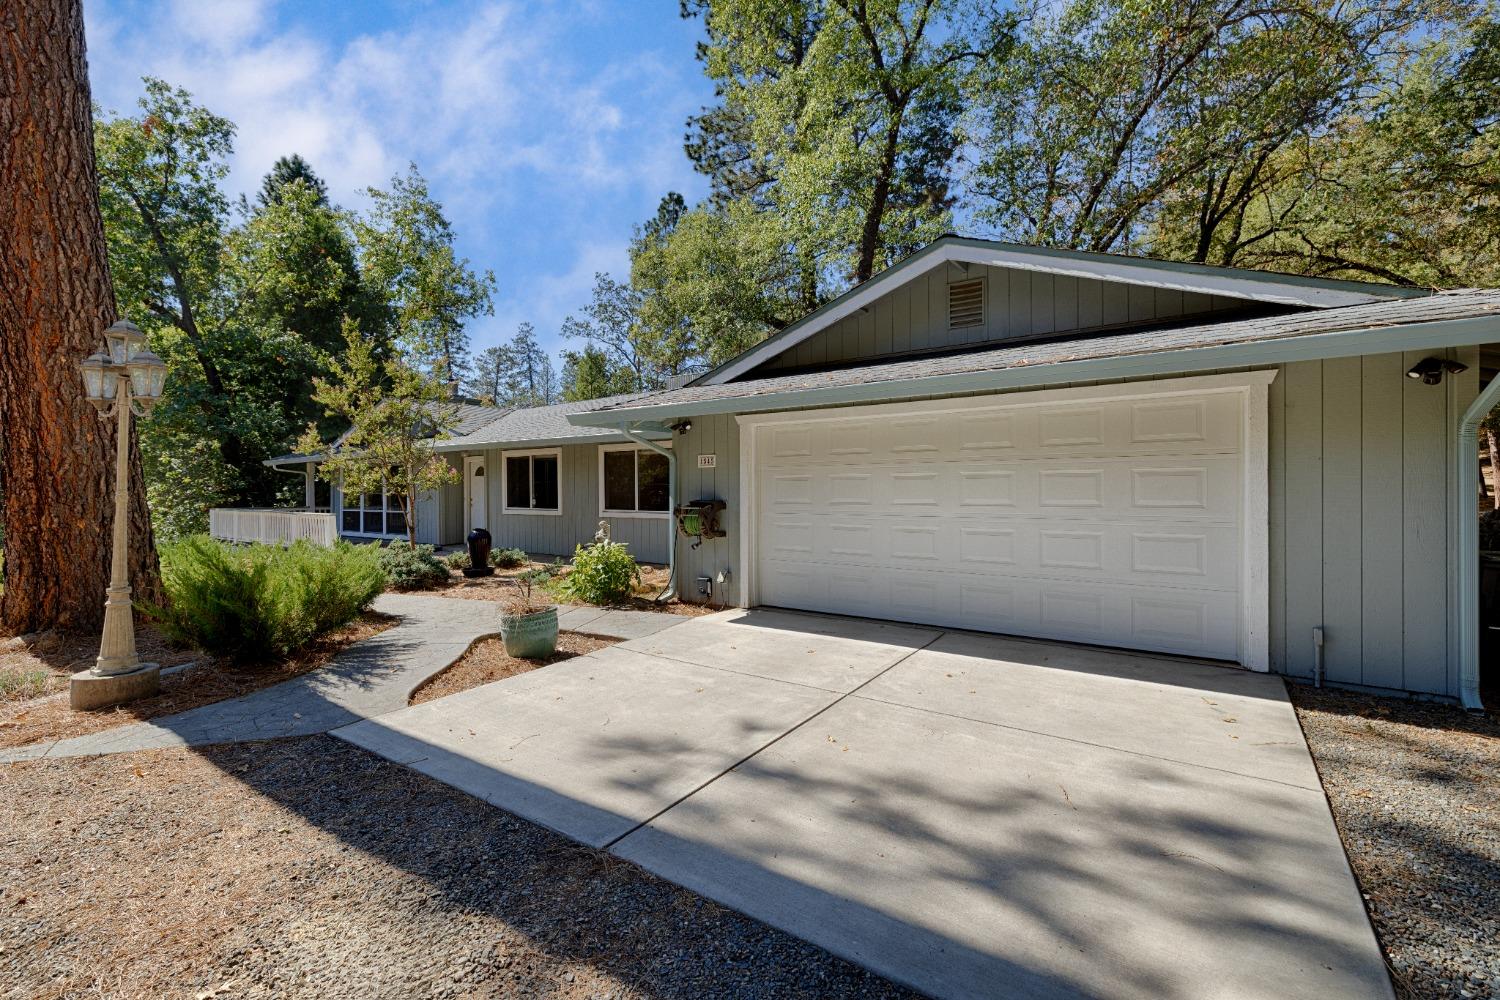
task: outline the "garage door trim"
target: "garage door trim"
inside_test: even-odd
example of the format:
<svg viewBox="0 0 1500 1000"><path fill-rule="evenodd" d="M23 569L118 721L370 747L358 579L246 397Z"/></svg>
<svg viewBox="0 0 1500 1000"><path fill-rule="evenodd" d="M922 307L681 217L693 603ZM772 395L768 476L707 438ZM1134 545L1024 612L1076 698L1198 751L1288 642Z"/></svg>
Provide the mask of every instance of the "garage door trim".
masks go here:
<svg viewBox="0 0 1500 1000"><path fill-rule="evenodd" d="M1243 530L1240 593L1243 604L1238 641L1238 661L1252 670L1269 670L1269 586L1268 387L1277 375L1275 370L1259 371L992 394L947 399L736 415L740 430L740 508L738 520L740 541L741 605L749 607L758 603L758 500L756 430L768 424L847 420L856 413L874 419L888 416L953 413L999 406L1014 408L1118 400L1144 400L1177 396L1225 393L1239 396L1244 432L1242 450Z"/></svg>

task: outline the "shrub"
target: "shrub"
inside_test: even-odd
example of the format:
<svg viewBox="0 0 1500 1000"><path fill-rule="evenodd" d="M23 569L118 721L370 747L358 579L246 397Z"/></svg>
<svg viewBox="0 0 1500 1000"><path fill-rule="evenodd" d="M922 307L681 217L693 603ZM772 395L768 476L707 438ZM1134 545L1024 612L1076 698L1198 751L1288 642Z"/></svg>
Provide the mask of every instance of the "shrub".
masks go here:
<svg viewBox="0 0 1500 1000"><path fill-rule="evenodd" d="M503 569L510 569L525 565L529 562L528 553L518 548L506 548L492 550L489 557L490 564L495 567Z"/></svg>
<svg viewBox="0 0 1500 1000"><path fill-rule="evenodd" d="M462 549L449 553L442 557L442 561L451 569L456 570L461 570L469 565L469 553L465 550Z"/></svg>
<svg viewBox="0 0 1500 1000"><path fill-rule="evenodd" d="M625 544L613 542L602 542L586 547L581 545L576 548L572 570L562 581L558 589L567 596L585 603L600 605L617 604L630 595L633 584L640 580L640 570Z"/></svg>
<svg viewBox="0 0 1500 1000"><path fill-rule="evenodd" d="M354 619L383 590L385 579L375 547L341 543L330 549L301 541L289 547L266 545L235 546L200 536L192 536L161 547L162 576L168 600L166 606L146 608L168 637L238 661L259 662L286 655L323 634Z"/></svg>
<svg viewBox="0 0 1500 1000"><path fill-rule="evenodd" d="M537 594L547 594L553 578L551 573L544 569L534 569L518 574L514 580L515 586L506 594L499 599L502 615L518 617L545 611L554 605Z"/></svg>
<svg viewBox="0 0 1500 1000"><path fill-rule="evenodd" d="M1491 551L1500 550L1500 510L1490 510L1479 515L1479 547L1481 551Z"/></svg>
<svg viewBox="0 0 1500 1000"><path fill-rule="evenodd" d="M427 589L447 582L451 576L446 564L434 554L434 546L422 544L414 546L404 539L392 542L380 552L380 564L391 587L398 590Z"/></svg>

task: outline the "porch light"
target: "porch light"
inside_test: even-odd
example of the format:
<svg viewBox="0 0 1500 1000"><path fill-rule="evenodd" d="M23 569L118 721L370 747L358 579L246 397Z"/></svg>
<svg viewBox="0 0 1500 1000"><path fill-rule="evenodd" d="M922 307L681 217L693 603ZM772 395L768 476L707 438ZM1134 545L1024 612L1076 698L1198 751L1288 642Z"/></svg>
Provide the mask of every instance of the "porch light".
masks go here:
<svg viewBox="0 0 1500 1000"><path fill-rule="evenodd" d="M104 336L112 363L118 366L128 365L146 345L146 336L140 329L128 320L118 320L104 331Z"/></svg>
<svg viewBox="0 0 1500 1000"><path fill-rule="evenodd" d="M1415 380L1419 380L1426 385L1436 385L1440 384L1445 374L1457 375L1467 370L1468 366L1458 362L1434 357L1429 357L1423 359L1406 372L1406 376Z"/></svg>

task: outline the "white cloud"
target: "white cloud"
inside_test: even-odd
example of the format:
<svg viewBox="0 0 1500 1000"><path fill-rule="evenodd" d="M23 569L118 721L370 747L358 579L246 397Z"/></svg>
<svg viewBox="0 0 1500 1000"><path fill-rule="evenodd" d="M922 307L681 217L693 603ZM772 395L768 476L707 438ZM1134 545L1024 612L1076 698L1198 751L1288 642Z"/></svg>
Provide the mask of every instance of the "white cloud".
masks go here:
<svg viewBox="0 0 1500 1000"><path fill-rule="evenodd" d="M191 91L202 104L238 125L230 182L236 193L253 191L276 158L296 151L309 160L339 202L356 208L365 202L362 192L416 161L454 222L464 254L499 277L498 316L471 331L478 347L508 337L519 320L531 320L549 341L564 315L586 303L595 269L624 274L629 223L645 217L666 189L692 189L692 172L681 152L682 121L700 102L684 92L684 73L635 45L582 53L575 40L605 15L602 9L562 9L551 4L484 2L461 8L424 4L401 7L406 23L343 37L320 37L296 20L297 10L268 0L175 0L136 17L101 0L88 10L91 73L96 101L109 110L133 112L141 75L154 75Z"/></svg>

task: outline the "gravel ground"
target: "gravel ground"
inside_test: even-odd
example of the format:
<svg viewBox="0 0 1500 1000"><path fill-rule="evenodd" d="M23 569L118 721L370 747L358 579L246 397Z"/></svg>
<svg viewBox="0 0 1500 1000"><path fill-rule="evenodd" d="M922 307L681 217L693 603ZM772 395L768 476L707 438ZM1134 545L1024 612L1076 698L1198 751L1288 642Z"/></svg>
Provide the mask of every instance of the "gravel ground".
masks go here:
<svg viewBox="0 0 1500 1000"><path fill-rule="evenodd" d="M817 949L608 857L328 736L276 742L20 764L0 769L0 997L379 998L480 996L574 998L886 998L912 995Z"/></svg>
<svg viewBox="0 0 1500 1000"><path fill-rule="evenodd" d="M533 660L512 657L505 653L503 640L496 638L479 640L462 658L418 688L410 699L411 705L419 704L533 670L546 665L569 659L615 644L618 640L561 631L555 655L543 659Z"/></svg>
<svg viewBox="0 0 1500 1000"><path fill-rule="evenodd" d="M1293 699L1346 847L1389 962L1399 994L1411 1000L1445 997L1500 999L1500 723L1447 706L1291 686Z"/></svg>

